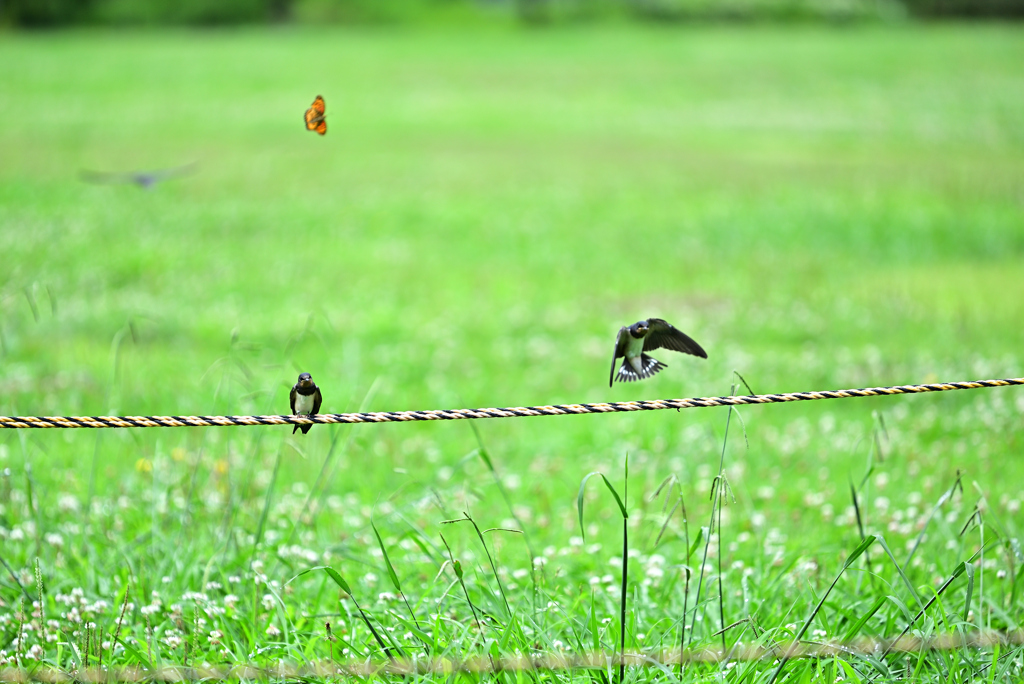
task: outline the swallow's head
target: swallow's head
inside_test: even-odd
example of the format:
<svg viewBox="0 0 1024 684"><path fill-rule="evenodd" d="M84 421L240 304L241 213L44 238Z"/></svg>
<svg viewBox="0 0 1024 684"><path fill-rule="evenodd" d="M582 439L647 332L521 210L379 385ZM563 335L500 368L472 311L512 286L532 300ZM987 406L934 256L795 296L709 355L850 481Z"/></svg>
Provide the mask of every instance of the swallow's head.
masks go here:
<svg viewBox="0 0 1024 684"><path fill-rule="evenodd" d="M312 378L309 373L303 372L298 377L298 385L302 387L308 387L313 384Z"/></svg>
<svg viewBox="0 0 1024 684"><path fill-rule="evenodd" d="M648 323L646 320L640 321L632 325L629 330L631 335L635 338L641 338L645 337L649 329Z"/></svg>

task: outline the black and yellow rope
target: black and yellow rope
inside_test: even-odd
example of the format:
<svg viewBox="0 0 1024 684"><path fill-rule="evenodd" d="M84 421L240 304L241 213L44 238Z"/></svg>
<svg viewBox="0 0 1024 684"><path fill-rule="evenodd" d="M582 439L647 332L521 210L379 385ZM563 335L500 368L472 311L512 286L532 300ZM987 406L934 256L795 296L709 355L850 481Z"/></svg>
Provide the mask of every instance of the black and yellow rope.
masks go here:
<svg viewBox="0 0 1024 684"><path fill-rule="evenodd" d="M0 416L0 428L15 429L38 428L113 428L247 426L375 423L590 414L781 403L803 401L925 393L958 390L1024 385L1024 378L986 380L774 394L676 399L524 407L404 411L303 415L227 416L134 416L66 417Z"/></svg>

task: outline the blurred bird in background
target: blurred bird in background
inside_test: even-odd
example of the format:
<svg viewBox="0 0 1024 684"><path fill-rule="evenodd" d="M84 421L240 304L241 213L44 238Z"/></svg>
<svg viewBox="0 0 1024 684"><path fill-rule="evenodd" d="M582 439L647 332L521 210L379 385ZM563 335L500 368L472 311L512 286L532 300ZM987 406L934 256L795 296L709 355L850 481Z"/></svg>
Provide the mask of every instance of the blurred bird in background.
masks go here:
<svg viewBox="0 0 1024 684"><path fill-rule="evenodd" d="M147 191L156 184L170 179L187 176L197 172L197 161L192 163L172 168L143 171L126 172L122 173L85 170L80 171L80 179L85 182L96 184L134 184Z"/></svg>

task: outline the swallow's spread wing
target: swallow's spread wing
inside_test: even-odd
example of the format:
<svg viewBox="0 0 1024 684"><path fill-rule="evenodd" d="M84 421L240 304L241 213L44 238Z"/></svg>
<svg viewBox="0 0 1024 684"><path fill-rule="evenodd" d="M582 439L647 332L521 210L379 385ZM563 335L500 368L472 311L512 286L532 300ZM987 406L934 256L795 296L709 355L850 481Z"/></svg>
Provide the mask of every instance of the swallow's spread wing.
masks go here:
<svg viewBox="0 0 1024 684"><path fill-rule="evenodd" d="M618 373L617 379L621 382L631 382L651 377L667 366L646 354L641 354L642 371L638 374L628 360L624 361Z"/></svg>
<svg viewBox="0 0 1024 684"><path fill-rule="evenodd" d="M325 118L325 104L322 96L318 95L309 109L307 109L304 115L305 126L307 130L314 131L321 135L325 134L327 129Z"/></svg>
<svg viewBox="0 0 1024 684"><path fill-rule="evenodd" d="M609 386L612 387L615 377L616 360L624 356L628 343L628 327L624 326L620 330L617 337L611 368Z"/></svg>
<svg viewBox="0 0 1024 684"><path fill-rule="evenodd" d="M312 411L310 413L311 416L319 413L320 408L322 403L322 396L319 387L317 387L314 397L314 403Z"/></svg>
<svg viewBox="0 0 1024 684"><path fill-rule="evenodd" d="M707 354L699 344L687 335L662 319L650 318L648 322L649 330L644 340L644 352L660 348L663 348L689 354L703 358L707 358Z"/></svg>

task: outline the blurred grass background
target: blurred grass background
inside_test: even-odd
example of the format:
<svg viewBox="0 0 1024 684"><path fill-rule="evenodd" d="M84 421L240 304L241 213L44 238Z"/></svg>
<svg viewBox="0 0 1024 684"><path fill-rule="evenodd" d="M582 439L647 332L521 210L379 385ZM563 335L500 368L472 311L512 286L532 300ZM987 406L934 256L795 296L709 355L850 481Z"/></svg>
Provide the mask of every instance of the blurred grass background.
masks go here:
<svg viewBox="0 0 1024 684"><path fill-rule="evenodd" d="M461 33L304 30L167 33L12 35L0 45L5 64L1 144L3 409L10 414L202 414L282 412L296 373L309 370L324 389L324 411L355 410L374 386L371 410L511 405L728 393L736 369L760 392L1019 375L1024 296L1022 201L1022 47L1016 28L941 26L928 28L635 30ZM677 447L684 427L713 417L712 413L503 422L484 426L523 465L543 451L574 461L593 450L614 461L626 451L620 436ZM649 315L665 316L708 348L709 362L665 354L669 369L650 382L606 388L612 345L618 327ZM466 426L387 426L361 432L397 468L423 465L402 447L410 434L474 446ZM78 172L168 167L195 161L199 173L152 189L82 184ZM767 422L838 412L851 419L897 403L884 400L751 410ZM297 125L316 92L326 96L330 131L321 139ZM987 396L961 395L898 400L908 406L963 406ZM80 434L31 433L36 444L93 439ZM170 438L149 430L130 439L152 444ZM319 444L331 431L316 429L303 445Z"/></svg>
<svg viewBox="0 0 1024 684"><path fill-rule="evenodd" d="M896 21L906 18L1019 18L1024 16L1024 0L219 0L151 0L143 3L130 0L6 0L0 7L0 18L13 25L34 27L79 24L120 25L210 25L274 23L427 24L469 27L474 25L520 23L531 25L576 24L624 20L658 24L689 22L805 22Z"/></svg>
<svg viewBox="0 0 1024 684"><path fill-rule="evenodd" d="M514 405L728 394L738 370L758 393L1022 375L1024 303L1024 44L1018 25L900 24L654 27L620 23L529 32L495 22L470 31L448 27L341 28L288 25L212 30L10 32L0 44L0 386L0 411L9 415L282 413L297 372L309 370L324 392L323 412ZM165 576L177 592L195 587L211 570L246 568L265 502L278 540L300 519L304 543L344 563L372 563L366 521L376 501L398 510L442 490L450 516L470 508L485 527L507 523L508 512L474 452L478 442L465 423L316 428L299 440L287 430L8 431L0 436L2 527L37 530L33 544L5 546L16 569L40 555L56 583L101 590L125 557L148 588ZM727 509L730 531L748 535L726 559L761 557L790 537L789 553L834 556L860 539L848 510L850 481L869 483L869 522L903 540L917 530L887 527L892 510L937 498L963 471L970 483L966 511L982 496L1008 535L1020 533L1021 392L1009 389L744 409L748 445L734 433L727 463L737 502ZM594 468L617 474L627 452L641 544L653 544L658 506L646 498L664 477L676 473L700 518L721 447L724 410L481 422L479 429L538 548L578 535L574 501L581 477ZM668 318L709 350L708 362L663 352L668 369L644 384L606 386L618 326L652 315ZM80 183L79 172L165 168L193 162L198 172L151 188ZM340 439L329 493L345 501L313 523L297 514L334 439ZM324 138L303 131L300 116L318 92L326 98L329 130ZM74 561L39 541L48 529L85 539ZM924 572L947 567L955 552L936 545ZM442 512L417 509L415 520L431 535Z"/></svg>

